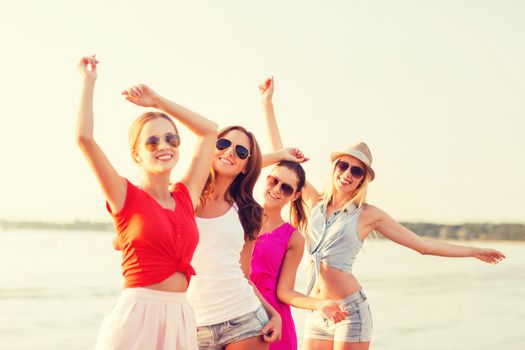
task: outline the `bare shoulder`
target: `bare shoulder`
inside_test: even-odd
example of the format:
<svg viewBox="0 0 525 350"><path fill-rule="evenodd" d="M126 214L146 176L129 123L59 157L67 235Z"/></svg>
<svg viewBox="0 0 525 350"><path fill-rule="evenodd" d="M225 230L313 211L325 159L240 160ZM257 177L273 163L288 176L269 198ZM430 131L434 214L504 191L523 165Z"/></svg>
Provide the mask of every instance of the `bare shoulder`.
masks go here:
<svg viewBox="0 0 525 350"><path fill-rule="evenodd" d="M363 210L362 209L361 219L365 225L373 225L385 218L389 215L384 211L376 206L369 204L365 204Z"/></svg>
<svg viewBox="0 0 525 350"><path fill-rule="evenodd" d="M387 214L383 211L383 210L378 207L374 205L368 204L364 204L363 206L362 215L364 215L372 217L376 217Z"/></svg>
<svg viewBox="0 0 525 350"><path fill-rule="evenodd" d="M302 250L304 248L305 240L304 236L297 230L294 230L291 235L290 239L288 243L288 248L295 248L300 249Z"/></svg>

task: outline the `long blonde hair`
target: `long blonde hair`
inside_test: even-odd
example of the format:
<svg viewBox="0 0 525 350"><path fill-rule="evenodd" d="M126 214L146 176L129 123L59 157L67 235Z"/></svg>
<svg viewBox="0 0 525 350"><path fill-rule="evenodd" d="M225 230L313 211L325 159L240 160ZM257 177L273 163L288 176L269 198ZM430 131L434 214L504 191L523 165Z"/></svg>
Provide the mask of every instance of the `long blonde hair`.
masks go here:
<svg viewBox="0 0 525 350"><path fill-rule="evenodd" d="M347 209L347 207L353 204L358 208L362 206L367 203L366 200L368 185L371 181L371 174L367 171L358 188L354 192L350 198L344 205L342 209ZM336 166L340 158L336 158L332 164L329 181L327 186L325 190L321 196L321 200L324 206L328 206L332 200L335 189L333 178Z"/></svg>

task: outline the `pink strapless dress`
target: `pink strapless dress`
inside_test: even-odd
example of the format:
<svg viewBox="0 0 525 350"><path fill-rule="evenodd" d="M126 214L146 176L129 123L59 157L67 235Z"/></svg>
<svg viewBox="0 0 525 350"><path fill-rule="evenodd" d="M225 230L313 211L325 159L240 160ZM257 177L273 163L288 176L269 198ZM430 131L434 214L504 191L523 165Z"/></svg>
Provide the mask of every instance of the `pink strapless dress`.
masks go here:
<svg viewBox="0 0 525 350"><path fill-rule="evenodd" d="M274 350L297 350L297 337L290 306L279 301L276 294L276 288L280 270L288 245L289 240L295 228L289 224L285 223L269 233L260 234L255 245L251 261L251 269L250 278L263 296L279 313L282 319L282 337L280 341L270 344L269 349Z"/></svg>

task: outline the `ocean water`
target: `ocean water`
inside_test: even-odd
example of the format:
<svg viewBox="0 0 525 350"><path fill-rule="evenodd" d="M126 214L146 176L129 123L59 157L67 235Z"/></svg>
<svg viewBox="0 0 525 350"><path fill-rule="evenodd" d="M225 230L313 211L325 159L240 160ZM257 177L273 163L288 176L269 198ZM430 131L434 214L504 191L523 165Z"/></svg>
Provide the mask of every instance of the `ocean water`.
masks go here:
<svg viewBox="0 0 525 350"><path fill-rule="evenodd" d="M435 350L447 349L474 350L494 349L525 350L525 243L505 242L464 242L465 244L491 247L504 251L508 259L495 267L473 259L453 259L423 256L388 241L375 239L367 241L354 266L354 271L361 283L371 305L374 328L371 349L406 350L416 349ZM68 350L93 348L101 321L121 290L120 255L111 248L112 233L95 232L14 230L0 232L0 349L39 349ZM301 341L305 311L294 309L294 316ZM304 291L303 275L300 270L297 288Z"/></svg>

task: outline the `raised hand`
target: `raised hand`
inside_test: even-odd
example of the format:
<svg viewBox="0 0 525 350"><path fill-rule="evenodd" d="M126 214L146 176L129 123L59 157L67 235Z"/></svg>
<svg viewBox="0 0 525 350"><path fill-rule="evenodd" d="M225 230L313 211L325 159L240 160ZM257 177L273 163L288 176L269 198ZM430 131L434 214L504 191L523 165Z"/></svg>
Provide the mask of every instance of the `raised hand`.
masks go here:
<svg viewBox="0 0 525 350"><path fill-rule="evenodd" d="M478 248L474 254L473 256L478 259L480 260L495 265L507 257L502 253L494 249L484 248Z"/></svg>
<svg viewBox="0 0 525 350"><path fill-rule="evenodd" d="M134 86L123 91L121 94L125 96L127 100L137 105L144 107L152 107L157 108L160 97L156 92L143 83L138 85Z"/></svg>
<svg viewBox="0 0 525 350"><path fill-rule="evenodd" d="M267 78L264 82L259 85L259 89L261 94L261 101L263 104L272 103L273 94L274 90L274 79L272 76L271 78Z"/></svg>
<svg viewBox="0 0 525 350"><path fill-rule="evenodd" d="M97 64L100 62L96 59L96 55L91 55L93 56L88 56L82 57L77 66L82 77L87 80L94 81L97 79Z"/></svg>
<svg viewBox="0 0 525 350"><path fill-rule="evenodd" d="M318 310L324 318L333 322L333 323L337 323L345 319L348 314L342 307L341 305L334 301L330 300L325 300L327 301L323 301Z"/></svg>
<svg viewBox="0 0 525 350"><path fill-rule="evenodd" d="M290 161L300 163L306 162L310 159L304 155L298 148L292 148L294 147L290 148L286 148L281 151L282 152L282 156L280 160Z"/></svg>

